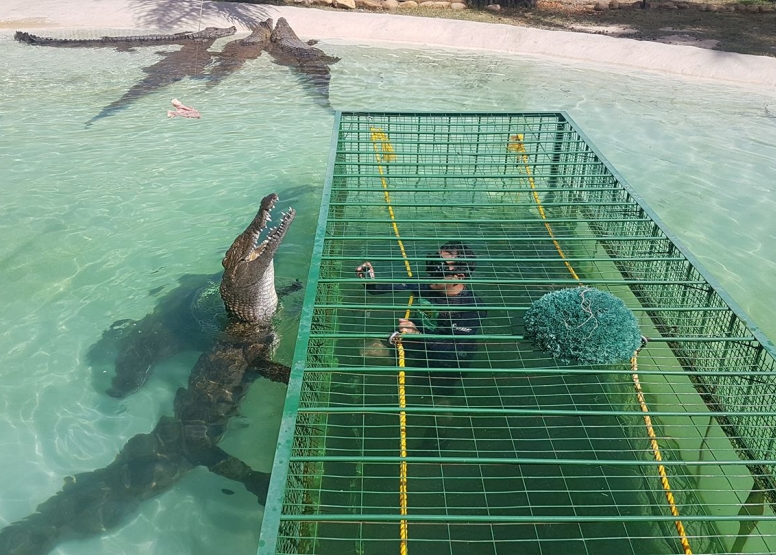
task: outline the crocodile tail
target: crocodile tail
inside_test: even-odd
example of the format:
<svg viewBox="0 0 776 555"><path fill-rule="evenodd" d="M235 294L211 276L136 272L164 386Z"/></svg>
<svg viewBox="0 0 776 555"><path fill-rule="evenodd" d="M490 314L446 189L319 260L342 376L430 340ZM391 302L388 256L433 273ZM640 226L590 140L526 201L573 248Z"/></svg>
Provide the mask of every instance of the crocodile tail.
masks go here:
<svg viewBox="0 0 776 555"><path fill-rule="evenodd" d="M37 521L36 514L24 520L7 526L0 531L0 553L7 555L45 555L51 551L57 543L59 538L58 529L54 526L46 526Z"/></svg>

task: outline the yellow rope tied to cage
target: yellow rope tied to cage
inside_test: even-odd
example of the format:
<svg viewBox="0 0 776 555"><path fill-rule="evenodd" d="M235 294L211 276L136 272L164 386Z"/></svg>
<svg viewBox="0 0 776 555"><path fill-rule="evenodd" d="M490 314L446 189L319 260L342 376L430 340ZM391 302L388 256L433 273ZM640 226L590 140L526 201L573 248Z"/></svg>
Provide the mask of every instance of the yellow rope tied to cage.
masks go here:
<svg viewBox="0 0 776 555"><path fill-rule="evenodd" d="M405 352L400 337L396 342L399 369L398 384L400 432L400 478L399 491L401 516L406 517L408 504L407 475L407 427L406 406L406 376L404 371L405 365ZM391 202L386 175L382 163L394 161L396 157L388 136L385 132L378 128L371 127L370 132L385 199L393 230L403 258L408 277L414 276L400 234ZM400 555L408 555L408 521L403 517L400 521ZM405 319L409 319L414 297L410 296L405 314Z"/></svg>
<svg viewBox="0 0 776 555"><path fill-rule="evenodd" d="M507 146L507 150L515 153L517 158L522 160L524 169L528 177L529 183L532 190L532 195L537 206L538 211L544 223L544 225L556 249L573 278L579 281L579 278L570 263L566 261L564 253L559 243L556 239L553 231L547 219L543 206L542 206L530 168L528 164L529 161L526 149L523 143L523 134L511 135Z"/></svg>
<svg viewBox="0 0 776 555"><path fill-rule="evenodd" d="M534 200L545 227L565 265L573 277L582 286L581 280L568 261L553 232L537 193L535 183L529 165L529 161L522 134L510 135L506 150L515 153L517 159L523 163L524 169L528 177ZM655 460L660 464L663 460L662 455L638 374L637 350L631 358L632 379L647 431ZM658 471L660 479L672 516L676 519L674 523L685 555L692 555L692 551L682 522L664 465L658 464Z"/></svg>

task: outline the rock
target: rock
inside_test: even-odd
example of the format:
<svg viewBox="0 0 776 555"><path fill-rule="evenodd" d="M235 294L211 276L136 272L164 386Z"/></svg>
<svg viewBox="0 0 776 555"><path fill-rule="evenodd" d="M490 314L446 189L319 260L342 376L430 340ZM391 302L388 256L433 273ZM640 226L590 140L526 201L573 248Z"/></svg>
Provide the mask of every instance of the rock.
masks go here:
<svg viewBox="0 0 776 555"><path fill-rule="evenodd" d="M604 11L608 9L608 5L603 2L599 1L594 6L594 10L599 11Z"/></svg>
<svg viewBox="0 0 776 555"><path fill-rule="evenodd" d="M398 0L385 0L382 4L383 9L386 10L395 10L398 8L398 4L399 4Z"/></svg>
<svg viewBox="0 0 776 555"><path fill-rule="evenodd" d="M408 1L400 2L398 5L398 9L413 9L418 7L418 3L416 1L412 0L406 0Z"/></svg>
<svg viewBox="0 0 776 555"><path fill-rule="evenodd" d="M618 0L611 0L609 4L609 9L616 10L620 8L620 2L619 4Z"/></svg>
<svg viewBox="0 0 776 555"><path fill-rule="evenodd" d="M758 10L762 13L773 13L774 11L774 7L761 5Z"/></svg>
<svg viewBox="0 0 776 555"><path fill-rule="evenodd" d="M760 10L760 6L756 5L748 5L747 8L747 12L750 13L758 13Z"/></svg>
<svg viewBox="0 0 776 555"><path fill-rule="evenodd" d="M383 10L383 3L379 0L356 0L356 5L357 7L369 10Z"/></svg>
<svg viewBox="0 0 776 555"><path fill-rule="evenodd" d="M498 4L490 4L486 6L486 10L492 11L493 12L497 12L501 10L501 6Z"/></svg>
<svg viewBox="0 0 776 555"><path fill-rule="evenodd" d="M380 340L374 340L370 341L366 340L360 350L363 357L370 358L387 358L392 356L392 350Z"/></svg>
<svg viewBox="0 0 776 555"><path fill-rule="evenodd" d="M678 2L680 3L676 3L676 7L681 10L684 10L689 8L690 7L689 3L683 2Z"/></svg>
<svg viewBox="0 0 776 555"><path fill-rule="evenodd" d="M718 6L714 4L711 4L707 6L707 11L714 12L718 11Z"/></svg>
<svg viewBox="0 0 776 555"><path fill-rule="evenodd" d="M333 4L333 0L311 0L312 4L315 5L326 6L330 6Z"/></svg>
<svg viewBox="0 0 776 555"><path fill-rule="evenodd" d="M333 0L332 5L337 8L348 9L356 9L355 0Z"/></svg>
<svg viewBox="0 0 776 555"><path fill-rule="evenodd" d="M447 1L437 0L432 3L432 7L438 9L449 9L451 4L451 2Z"/></svg>
<svg viewBox="0 0 776 555"><path fill-rule="evenodd" d="M462 10L466 9L467 5L459 2L454 2L450 4L450 8L453 10Z"/></svg>

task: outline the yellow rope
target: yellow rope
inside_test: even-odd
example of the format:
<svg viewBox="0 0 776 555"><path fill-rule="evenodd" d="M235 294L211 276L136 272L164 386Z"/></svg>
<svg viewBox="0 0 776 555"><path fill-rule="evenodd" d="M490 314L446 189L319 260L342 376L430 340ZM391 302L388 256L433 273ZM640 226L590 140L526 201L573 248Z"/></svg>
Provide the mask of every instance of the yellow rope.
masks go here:
<svg viewBox="0 0 776 555"><path fill-rule="evenodd" d="M528 177L529 183L532 190L532 194L545 227L556 249L573 278L579 281L580 279L568 261L566 261L564 252L559 243L556 239L553 231L548 221L543 207L541 203L531 171L528 165L529 160L527 154L523 141L523 134L516 134L511 136L507 146L508 151L515 152L517 157L522 159L525 171Z"/></svg>
<svg viewBox="0 0 776 555"><path fill-rule="evenodd" d="M662 456L656 437L647 405L638 374L637 353L635 353L631 360L632 377L641 409L644 414L643 416L647 429L652 450L656 461L662 463ZM670 507L670 512L676 519L674 523L677 531L680 537L681 544L686 555L693 555L683 524L680 519L680 515L676 504L664 465L658 464L658 471L665 496Z"/></svg>
<svg viewBox="0 0 776 555"><path fill-rule="evenodd" d="M406 410L405 372L400 369L398 378L399 398L399 403L401 410L399 415L400 423L400 482L399 486L400 508L400 513L402 517L406 517L408 505L407 472L407 464L406 460L407 454L406 425L407 427ZM408 521L404 518L400 520L400 555L408 555ZM403 346L400 341L397 344L397 350L399 358L399 367L403 369L405 365L404 350Z"/></svg>
<svg viewBox="0 0 776 555"><path fill-rule="evenodd" d="M515 153L518 159L522 160L539 213L550 236L558 252L574 279L581 284L581 280L565 257L564 253L558 242L546 217L544 209L537 193L535 183L529 166L527 152L523 143L523 134L510 135L507 150ZM631 359L632 378L641 410L650 440L650 444L655 460L661 463L663 459L649 412L638 374L637 358L638 350ZM676 503L664 465L658 464L658 472L672 516L676 517L675 524L685 555L693 555Z"/></svg>
<svg viewBox="0 0 776 555"><path fill-rule="evenodd" d="M400 482L399 486L400 512L401 516L406 517L408 504L407 475L407 423L406 410L406 376L404 371L405 365L405 352L400 337L396 343L399 369L398 382L400 434ZM408 277L414 276L397 226L389 192L387 180L381 162L390 162L395 160L396 156L387 134L378 128L372 127L370 132L385 199L393 230L403 258ZM400 522L400 555L408 555L408 522L404 517ZM405 319L409 319L414 297L410 296L405 314Z"/></svg>

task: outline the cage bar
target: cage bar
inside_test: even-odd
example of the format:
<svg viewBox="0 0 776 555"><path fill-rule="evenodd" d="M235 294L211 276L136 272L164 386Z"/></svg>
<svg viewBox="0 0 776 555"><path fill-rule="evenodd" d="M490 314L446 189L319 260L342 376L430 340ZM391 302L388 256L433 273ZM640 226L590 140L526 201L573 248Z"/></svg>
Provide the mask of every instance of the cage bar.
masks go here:
<svg viewBox="0 0 776 555"><path fill-rule="evenodd" d="M258 554L553 554L776 553L776 461L774 347L595 148L566 113L344 113L337 113L328 174ZM436 368L397 367L397 350L385 342L408 307L407 293L369 295L353 268L366 259L373 263L381 283L430 282L423 270L427 254L448 241L465 241L477 254L477 270L468 282L487 309L476 357L451 396L433 393ZM602 366L565 365L534 349L524 338L523 315L534 300L555 289L589 285L615 294L634 312L648 344L631 363Z"/></svg>

